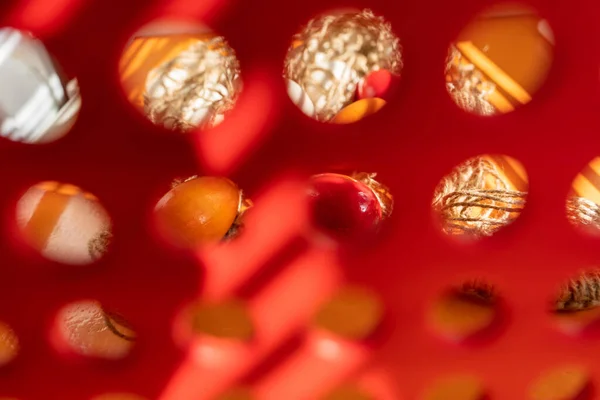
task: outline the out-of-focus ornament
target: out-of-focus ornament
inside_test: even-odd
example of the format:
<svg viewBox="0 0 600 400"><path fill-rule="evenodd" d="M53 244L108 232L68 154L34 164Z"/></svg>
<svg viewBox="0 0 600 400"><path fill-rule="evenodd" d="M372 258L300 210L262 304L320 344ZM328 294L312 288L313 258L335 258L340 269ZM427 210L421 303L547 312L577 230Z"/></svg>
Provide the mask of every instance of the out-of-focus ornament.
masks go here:
<svg viewBox="0 0 600 400"><path fill-rule="evenodd" d="M81 106L81 99L77 79L67 79L61 72L41 41L34 37L30 33L9 28L0 28L0 88L0 136L19 142L32 143L45 143L59 139L67 133L74 123Z"/></svg>
<svg viewBox="0 0 600 400"><path fill-rule="evenodd" d="M222 37L217 36L207 40L199 40L173 59L159 66L148 74L144 99L144 110L150 120L154 123L173 130L186 131L197 127L206 128L214 126L222 121L226 113L233 108L242 88L239 63L233 50Z"/></svg>
<svg viewBox="0 0 600 400"><path fill-rule="evenodd" d="M0 367L5 365L9 363L17 356L19 349L19 342L18 338L15 333L10 326L1 321L0 322Z"/></svg>
<svg viewBox="0 0 600 400"><path fill-rule="evenodd" d="M467 62L458 49L453 44L450 48L446 70L447 84L447 90L455 102L461 109L474 114L485 116L490 116L498 113L495 107L488 101L488 97L495 89L495 85L491 82L484 80L483 75L473 64Z"/></svg>
<svg viewBox="0 0 600 400"><path fill-rule="evenodd" d="M288 95L295 105L305 114L310 117L314 117L315 113L315 109L311 99L309 97L299 84L291 80L287 80L287 85Z"/></svg>
<svg viewBox="0 0 600 400"><path fill-rule="evenodd" d="M252 318L248 310L248 305L244 302L238 299L233 298L214 303L208 302L199 302L193 305L187 310L193 336L194 335L201 335L243 341L251 340L255 333L255 329Z"/></svg>
<svg viewBox="0 0 600 400"><path fill-rule="evenodd" d="M571 279L560 287L554 307L556 311L580 311L600 306L600 269L595 269L579 275L576 279Z"/></svg>
<svg viewBox="0 0 600 400"><path fill-rule="evenodd" d="M377 112L387 104L384 100L377 98L368 98L366 99L359 100L349 105L340 111L331 121L332 123L341 124L348 124L356 122L364 118Z"/></svg>
<svg viewBox="0 0 600 400"><path fill-rule="evenodd" d="M320 121L329 121L354 100L359 82L372 72L383 69L397 76L402 68L402 61L400 41L393 33L390 26L383 18L375 16L369 9L365 11L321 16L311 20L303 30L293 38L293 44L288 51L283 76L298 83L311 100L315 108L315 118Z"/></svg>
<svg viewBox="0 0 600 400"><path fill-rule="evenodd" d="M380 325L384 317L384 307L377 293L365 287L357 286L347 286L342 288L319 309L313 319L313 323L317 328L333 334L339 337L350 340L364 340L373 335L373 334Z"/></svg>
<svg viewBox="0 0 600 400"><path fill-rule="evenodd" d="M369 236L378 230L382 221L391 215L393 208L393 197L388 188L375 180L376 174L356 173L351 176L333 173L318 174L311 178L309 193L310 197L313 221L316 227L332 237L346 242L360 240Z"/></svg>
<svg viewBox="0 0 600 400"><path fill-rule="evenodd" d="M358 89L358 99L377 98L387 100L390 93L394 78L396 78L390 72L384 69L381 69L368 74L359 84Z"/></svg>
<svg viewBox="0 0 600 400"><path fill-rule="evenodd" d="M190 248L195 248L200 245L221 240L227 237L235 236L242 227L242 217L245 212L252 204L243 194L236 184L228 179L219 177L192 177L181 183L176 183L172 189L158 202L155 208L155 214L159 229L175 244Z"/></svg>

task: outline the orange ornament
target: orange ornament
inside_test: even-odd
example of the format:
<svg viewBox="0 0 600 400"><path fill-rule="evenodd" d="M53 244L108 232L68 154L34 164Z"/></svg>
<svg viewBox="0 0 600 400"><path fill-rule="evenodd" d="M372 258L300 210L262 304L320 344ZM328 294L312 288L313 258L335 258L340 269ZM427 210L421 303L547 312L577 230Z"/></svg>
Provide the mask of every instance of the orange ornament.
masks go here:
<svg viewBox="0 0 600 400"><path fill-rule="evenodd" d="M176 245L193 248L197 246L222 239L234 228L238 225L237 221L249 203L244 201L241 190L229 179L218 177L196 177L177 185L164 196L157 204L155 211L158 227L162 233Z"/></svg>
<svg viewBox="0 0 600 400"><path fill-rule="evenodd" d="M348 124L356 122L379 111L386 104L385 100L378 98L367 98L355 102L347 106L338 113L331 121L332 123L341 124Z"/></svg>

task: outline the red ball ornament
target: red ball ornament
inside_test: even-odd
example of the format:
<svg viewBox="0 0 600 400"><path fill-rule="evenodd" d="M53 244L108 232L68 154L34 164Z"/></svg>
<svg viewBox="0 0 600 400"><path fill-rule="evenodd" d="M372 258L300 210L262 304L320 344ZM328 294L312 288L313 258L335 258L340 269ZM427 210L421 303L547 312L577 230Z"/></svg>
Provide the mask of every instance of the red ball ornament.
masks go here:
<svg viewBox="0 0 600 400"><path fill-rule="evenodd" d="M312 176L309 193L312 218L314 226L332 238L345 242L353 242L367 239L377 232L383 219L391 214L392 200L388 190L372 179L374 175L370 174L358 174L351 176L333 173L326 173Z"/></svg>
<svg viewBox="0 0 600 400"><path fill-rule="evenodd" d="M377 98L382 98L380 99L388 100L394 82L397 78L388 71L383 69L378 70L370 73L362 80L358 86L358 99Z"/></svg>

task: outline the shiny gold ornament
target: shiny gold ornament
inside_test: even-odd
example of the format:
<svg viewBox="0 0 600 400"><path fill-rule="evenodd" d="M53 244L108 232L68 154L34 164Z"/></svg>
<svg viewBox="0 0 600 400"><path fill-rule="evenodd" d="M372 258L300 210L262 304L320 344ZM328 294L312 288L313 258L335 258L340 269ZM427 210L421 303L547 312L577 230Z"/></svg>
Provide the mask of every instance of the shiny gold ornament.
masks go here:
<svg viewBox="0 0 600 400"><path fill-rule="evenodd" d="M146 83L146 92L144 96L144 110L149 119L154 123L173 130L186 131L197 127L204 128L215 126L223 120L225 114L233 108L242 88L239 63L234 52L222 37L217 36L207 40L199 40L173 59L161 65L149 73Z"/></svg>
<svg viewBox="0 0 600 400"><path fill-rule="evenodd" d="M489 116L497 114L495 107L488 101L488 97L495 89L495 85L491 82L484 80L483 75L475 66L466 60L455 46L451 46L446 70L447 84L447 89L452 98L460 108L471 113L484 116Z"/></svg>
<svg viewBox="0 0 600 400"><path fill-rule="evenodd" d="M284 77L299 84L315 106L315 119L322 121L329 121L341 110L352 102L355 96L359 82L371 72L384 68L394 75L398 75L402 67L402 61L400 41L392 32L391 27L383 18L375 16L369 9L365 11L322 16L311 20L303 30L293 38L293 44L288 51L284 71Z"/></svg>

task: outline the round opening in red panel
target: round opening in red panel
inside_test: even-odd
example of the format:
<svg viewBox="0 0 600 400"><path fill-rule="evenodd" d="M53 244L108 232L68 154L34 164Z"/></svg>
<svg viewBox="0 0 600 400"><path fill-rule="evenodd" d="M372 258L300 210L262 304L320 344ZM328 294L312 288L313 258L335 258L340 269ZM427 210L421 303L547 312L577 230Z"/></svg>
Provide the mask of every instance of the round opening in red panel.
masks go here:
<svg viewBox="0 0 600 400"><path fill-rule="evenodd" d="M374 14L371 10L342 10L325 13L310 20L293 38L285 60L284 75L289 96L304 114L319 121L343 124L355 122L380 110L390 98L392 91L398 80L403 65L400 40L393 32L391 26L382 16Z"/></svg>
<svg viewBox="0 0 600 400"><path fill-rule="evenodd" d="M590 373L586 368L580 365L564 365L540 372L539 376L535 381L531 383L527 399L534 400L591 400L594 398L592 392L592 385Z"/></svg>
<svg viewBox="0 0 600 400"><path fill-rule="evenodd" d="M528 190L528 180L526 172L521 163L511 157L503 155L481 155L470 159L456 166L448 175L443 178L435 189L432 207L437 218L441 229L447 235L461 239L472 240L491 236L512 223L517 219L525 206Z"/></svg>
<svg viewBox="0 0 600 400"><path fill-rule="evenodd" d="M243 222L245 213L252 207L252 203L235 183L224 177L202 176L193 176L183 179L177 179L173 182L172 187L158 202L154 211L155 220L159 233L170 243L178 247L196 249L204 245L217 243L233 239L241 233L244 226Z"/></svg>
<svg viewBox="0 0 600 400"><path fill-rule="evenodd" d="M440 378L430 386L419 400L448 400L452 399L461 400L487 400L488 398L484 385L481 380L474 376L465 374L463 375L450 375Z"/></svg>
<svg viewBox="0 0 600 400"><path fill-rule="evenodd" d="M155 124L179 132L187 132L197 129L207 129L220 124L234 107L242 89L240 65L235 53L224 37L212 32L209 28L202 25L173 21L158 21L141 29L133 35L122 55L119 66L121 82L126 96L133 106Z"/></svg>
<svg viewBox="0 0 600 400"><path fill-rule="evenodd" d="M585 234L595 237L600 237L600 156L590 162L575 178L573 182L572 188L567 198L566 207L566 214L569 221L577 230Z"/></svg>
<svg viewBox="0 0 600 400"><path fill-rule="evenodd" d="M542 18L532 8L512 3L496 5L479 14L464 28L450 47L446 71L447 89L452 99L461 109L474 114L486 116L504 114L530 102L533 96L543 84L551 66L553 58L554 36L548 22Z"/></svg>
<svg viewBox="0 0 600 400"><path fill-rule="evenodd" d="M80 265L89 264L101 258L106 252L112 237L110 217L101 204L98 198L76 186L52 181L46 181L31 187L19 200L17 204L16 215L17 224L24 240L31 248L49 260L71 265Z"/></svg>
<svg viewBox="0 0 600 400"><path fill-rule="evenodd" d="M136 334L130 323L121 315L113 310L107 310L98 302L91 300L69 303L59 311L56 317L52 340L58 350L63 353L69 353L87 357L113 360L125 358L130 352L136 340Z"/></svg>
<svg viewBox="0 0 600 400"><path fill-rule="evenodd" d="M147 400L146 398L138 395L127 393L111 393L109 394L105 394L97 396L92 398L92 400Z"/></svg>
<svg viewBox="0 0 600 400"><path fill-rule="evenodd" d="M501 323L503 316L503 305L497 289L494 285L480 279L471 279L453 287L441 294L433 303L428 312L427 318L432 331L438 336L449 341L462 343L485 340L493 337Z"/></svg>
<svg viewBox="0 0 600 400"><path fill-rule="evenodd" d="M550 300L549 308L558 329L567 334L576 336L582 334L592 333L597 336L600 326L600 267L583 269L578 273L562 281Z"/></svg>
<svg viewBox="0 0 600 400"><path fill-rule="evenodd" d="M324 400L375 400L375 397L371 395L360 387L353 385L345 385L337 388L333 390L321 399Z"/></svg>
<svg viewBox="0 0 600 400"><path fill-rule="evenodd" d="M231 389L222 394L218 396L215 400L257 400L250 389L241 387L238 387Z"/></svg>
<svg viewBox="0 0 600 400"><path fill-rule="evenodd" d="M0 63L0 136L14 141L28 143L47 143L63 137L73 126L81 106L81 98L77 80L63 71L41 41L28 32L0 26L0 50L2 54Z"/></svg>
<svg viewBox="0 0 600 400"><path fill-rule="evenodd" d="M16 358L18 354L20 346L19 345L19 340L17 336L10 326L4 322L0 321L0 368L8 364Z"/></svg>
<svg viewBox="0 0 600 400"><path fill-rule="evenodd" d="M182 311L176 322L176 336L184 343L188 343L196 338L212 338L232 342L249 342L254 336L255 328L254 323L250 314L248 304L243 300L235 298L231 298L226 300L210 302L211 301L199 301L191 304Z"/></svg>
<svg viewBox="0 0 600 400"><path fill-rule="evenodd" d="M313 326L318 329L325 331L343 339L361 341L368 339L372 336L381 325L385 316L384 306L379 296L373 291L367 288L356 286L345 286L339 290L326 302L322 305L313 318Z"/></svg>

